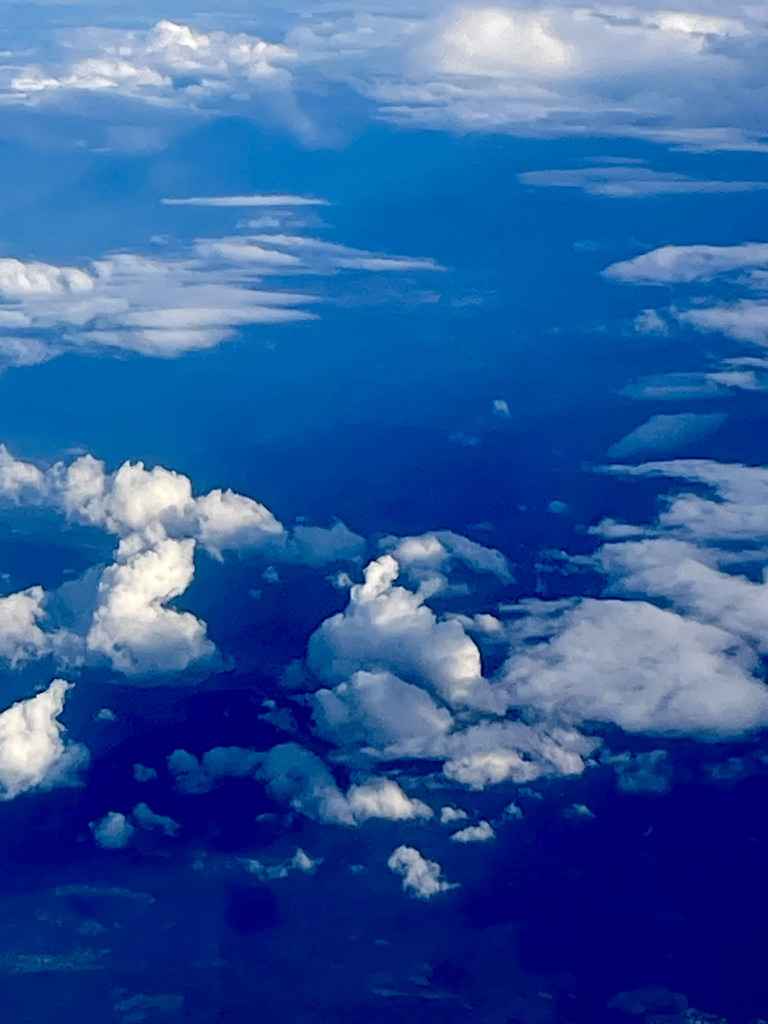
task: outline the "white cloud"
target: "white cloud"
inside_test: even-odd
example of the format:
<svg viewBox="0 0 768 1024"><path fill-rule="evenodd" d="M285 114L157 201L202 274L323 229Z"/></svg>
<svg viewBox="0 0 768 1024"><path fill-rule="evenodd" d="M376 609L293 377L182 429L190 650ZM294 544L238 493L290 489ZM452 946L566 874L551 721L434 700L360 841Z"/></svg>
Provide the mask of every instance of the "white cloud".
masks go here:
<svg viewBox="0 0 768 1024"><path fill-rule="evenodd" d="M0 714L0 798L8 800L32 789L71 785L77 782L79 772L87 766L89 755L86 748L67 739L65 729L58 720L64 708L66 694L72 686L62 680L54 680L46 690L31 698L16 703Z"/></svg>
<svg viewBox="0 0 768 1024"><path fill-rule="evenodd" d="M96 843L104 849L112 850L123 849L129 845L135 833L135 827L123 813L111 811L101 818L90 823L89 827Z"/></svg>
<svg viewBox="0 0 768 1024"><path fill-rule="evenodd" d="M723 414L712 413L708 414L682 413L673 415L659 414L651 417L609 448L609 456L616 459L631 458L644 453L665 453L687 446L711 436L722 426L727 417Z"/></svg>
<svg viewBox="0 0 768 1024"><path fill-rule="evenodd" d="M379 749L383 752L417 747L445 735L452 728L453 720L449 710L437 705L431 696L419 687L405 682L388 672L371 672L359 671L332 690L322 689L313 695L313 710L318 733L344 747L356 745Z"/></svg>
<svg viewBox="0 0 768 1024"><path fill-rule="evenodd" d="M288 860L275 864L265 864L257 859L248 859L244 861L246 869L263 881L281 880L294 873L309 875L314 874L318 867L323 862L319 859L314 859L301 848L297 848L293 856Z"/></svg>
<svg viewBox="0 0 768 1024"><path fill-rule="evenodd" d="M668 245L645 253L631 259L613 264L604 271L605 277L625 283L667 285L700 281L708 281L719 275L748 269L768 267L768 244L750 242L732 246L694 245L682 246Z"/></svg>
<svg viewBox="0 0 768 1024"><path fill-rule="evenodd" d="M631 477L657 477L681 480L708 490L709 494L685 492L663 499L663 509L658 520L659 527L684 537L702 540L733 541L751 545L768 536L765 508L768 501L768 468L724 463L700 459L648 462L638 466L609 466L604 472Z"/></svg>
<svg viewBox="0 0 768 1024"><path fill-rule="evenodd" d="M455 823L467 819L468 815L465 810L449 805L441 807L440 816L440 823L446 825Z"/></svg>
<svg viewBox="0 0 768 1024"><path fill-rule="evenodd" d="M175 198L163 198L163 205L174 206L187 206L229 208L276 207L283 208L330 205L326 199L284 194L253 194L255 195Z"/></svg>
<svg viewBox="0 0 768 1024"><path fill-rule="evenodd" d="M619 7L603 2L586 7L559 0L542 7L518 0L502 0L493 4L445 6L430 2L415 12L387 12L377 9L280 11L272 42L240 31L230 18L227 31L205 30L164 20L145 30L124 31L95 26L86 30L59 29L37 53L11 54L0 66L0 101L8 113L80 114L86 132L103 145L158 145L182 120L219 114L245 116L287 128L312 145L327 137L321 119L311 117L304 99L324 89L332 102L340 87L358 92L372 106L376 117L407 126L459 131L505 132L529 136L594 136L639 138L691 149L763 149L764 126L754 98L764 86L765 23L754 3L737 2L723 18L700 0L687 0L685 11L660 11L642 0Z"/></svg>
<svg viewBox="0 0 768 1024"><path fill-rule="evenodd" d="M442 530L409 537L384 537L380 543L381 548L392 555L402 570L414 573L417 577L423 577L430 572L444 571L457 562L475 571L492 574L505 583L511 582L513 577L507 558L499 551L480 544L452 531Z"/></svg>
<svg viewBox="0 0 768 1024"><path fill-rule="evenodd" d="M44 631L46 596L39 587L0 600L0 655L14 664L53 652L63 659L106 658L116 670L129 674L178 672L213 655L215 649L206 636L206 625L189 613L167 607L168 603L184 593L194 578L194 555L198 542L219 560L226 550L260 550L274 559L319 566L337 560L359 559L366 542L341 523L328 528L300 526L288 533L265 506L246 496L218 489L195 498L188 477L160 466L148 469L141 463L125 463L111 474L92 455L83 455L68 464L58 463L43 471L14 457L0 444L0 498L52 507L74 520L100 528L121 538L113 563L100 571L95 588L87 585L93 574L83 581L83 588L94 591L90 611L79 610L88 623L81 639L62 631Z"/></svg>
<svg viewBox="0 0 768 1024"><path fill-rule="evenodd" d="M428 899L456 887L443 879L441 866L437 863L426 859L417 849L407 846L398 846L387 860L390 870L401 876L403 891L419 899Z"/></svg>
<svg viewBox="0 0 768 1024"><path fill-rule="evenodd" d="M398 821L402 820L427 819L433 816L433 810L422 801L410 798L394 780L382 778L377 778L351 786L347 794L347 799L356 821L365 821L372 818Z"/></svg>
<svg viewBox="0 0 768 1024"><path fill-rule="evenodd" d="M190 352L213 347L234 337L239 329L248 325L294 323L317 318L310 308L329 297L291 289L277 283L266 289L263 277L295 274L329 276L345 269L362 273L439 271L441 267L433 259L376 253L306 236L275 233L197 239L193 244L178 245L150 256L115 251L80 268L0 258L0 366L32 366L67 351L107 353L122 350L160 358L175 358ZM271 206L290 225L290 207L322 205L323 201L287 196L221 197L206 201L206 205L227 206L242 205L247 200L280 200Z"/></svg>
<svg viewBox="0 0 768 1024"><path fill-rule="evenodd" d="M352 587L347 610L326 620L312 636L308 651L308 664L319 679L328 682L343 682L359 670L378 670L388 672L431 689L449 704L488 707L493 705L494 699L490 685L483 679L479 650L460 624L453 620L440 621L424 603L424 594L393 585L399 573L398 562L390 555L384 555L366 567L364 583Z"/></svg>
<svg viewBox="0 0 768 1024"><path fill-rule="evenodd" d="M629 166L616 165L532 171L522 173L518 177L523 184L533 186L579 189L587 194L617 199L665 195L739 193L766 190L768 182L753 181L696 179L680 173L657 171L632 162Z"/></svg>
<svg viewBox="0 0 768 1024"><path fill-rule="evenodd" d="M207 638L205 624L190 614L165 607L166 603L184 593L194 577L194 540L177 541L166 538L148 550L142 550L123 559L118 555L118 561L104 570L99 583L97 599L86 641L87 650L92 654L105 656L114 668L128 675L153 673L181 672L196 662L212 656L215 647Z"/></svg>
<svg viewBox="0 0 768 1024"><path fill-rule="evenodd" d="M0 657L8 662L14 668L26 661L42 657L50 648L50 637L39 627L39 622L44 619L46 614L43 606L45 595L42 587L36 586L23 591L0 598Z"/></svg>
<svg viewBox="0 0 768 1024"><path fill-rule="evenodd" d="M469 826L456 832L451 835L451 840L458 843L466 844L482 842L486 842L495 838L495 831L488 821L483 820L474 826Z"/></svg>
<svg viewBox="0 0 768 1024"><path fill-rule="evenodd" d="M551 635L539 643L513 651L503 671L513 705L576 724L591 722L614 724L628 732L696 736L705 739L740 735L768 725L768 688L755 677L756 656L725 629L691 620L643 601L624 601L584 599L556 614L549 623L539 623Z"/></svg>

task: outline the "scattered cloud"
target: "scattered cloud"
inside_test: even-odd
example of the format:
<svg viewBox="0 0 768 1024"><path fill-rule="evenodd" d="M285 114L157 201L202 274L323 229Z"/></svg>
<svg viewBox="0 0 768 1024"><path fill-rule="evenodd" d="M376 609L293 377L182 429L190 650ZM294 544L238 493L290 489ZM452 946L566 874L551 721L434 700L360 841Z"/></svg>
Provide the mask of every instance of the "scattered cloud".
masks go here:
<svg viewBox="0 0 768 1024"><path fill-rule="evenodd" d="M456 887L443 879L441 865L427 859L415 848L403 845L396 848L388 859L388 866L391 871L401 876L403 889L407 894L419 899L426 900Z"/></svg>
<svg viewBox="0 0 768 1024"><path fill-rule="evenodd" d="M59 718L63 711L67 693L72 686L58 678L44 691L26 700L19 701L0 713L0 799L10 800L30 790L77 784L81 771L88 765L89 755L86 747L67 740L66 731Z"/></svg>

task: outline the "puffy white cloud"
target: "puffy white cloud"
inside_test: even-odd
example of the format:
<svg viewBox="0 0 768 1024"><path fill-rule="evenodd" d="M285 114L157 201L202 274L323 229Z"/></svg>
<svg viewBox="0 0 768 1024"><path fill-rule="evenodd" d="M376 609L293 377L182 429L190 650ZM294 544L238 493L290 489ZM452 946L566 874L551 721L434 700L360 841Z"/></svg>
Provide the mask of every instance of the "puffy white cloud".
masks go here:
<svg viewBox="0 0 768 1024"><path fill-rule="evenodd" d="M39 622L45 618L46 613L43 606L45 595L42 587L36 586L23 591L0 598L0 657L10 663L11 667L16 667L25 661L40 658L50 650L50 638L40 627Z"/></svg>
<svg viewBox="0 0 768 1024"><path fill-rule="evenodd" d="M4 445L0 443L0 495L7 500L16 501L40 494L44 486L44 475L36 466L15 459Z"/></svg>
<svg viewBox="0 0 768 1024"><path fill-rule="evenodd" d="M733 246L696 245L680 246L670 245L655 249L628 260L613 264L604 271L605 277L625 283L667 285L700 281L708 281L721 274L750 269L768 267L768 243L744 243Z"/></svg>
<svg viewBox="0 0 768 1024"><path fill-rule="evenodd" d="M0 798L8 800L32 789L71 785L77 782L79 772L86 767L90 756L84 746L68 741L64 727L59 721L70 685L61 679L53 681L46 690L29 699L20 701L0 713Z"/></svg>
<svg viewBox="0 0 768 1024"><path fill-rule="evenodd" d="M165 538L153 548L137 552L105 569L99 582L97 600L86 641L88 652L106 657L115 669L127 674L179 672L214 653L213 644L207 639L205 624L190 614L165 607L165 603L184 593L194 577L193 540L178 541Z"/></svg>
<svg viewBox="0 0 768 1024"><path fill-rule="evenodd" d="M95 283L93 277L80 269L69 267L59 267L44 263L34 262L24 262L11 258L0 258L0 298L13 299L31 295L59 295L72 293L77 294L93 290Z"/></svg>
<svg viewBox="0 0 768 1024"><path fill-rule="evenodd" d="M490 823L485 820L481 820L476 826L468 826L456 832L451 835L451 840L463 844L486 842L495 838L496 834Z"/></svg>
<svg viewBox="0 0 768 1024"><path fill-rule="evenodd" d="M440 814L440 823L446 825L451 824L468 819L468 815L465 810L449 805L441 807Z"/></svg>
<svg viewBox="0 0 768 1024"><path fill-rule="evenodd" d="M113 563L99 573L89 612L81 609L85 633L79 638L62 631L46 632L42 627L46 596L39 587L0 600L0 656L14 663L53 652L65 659L106 658L116 670L129 674L178 672L213 655L214 646L207 638L205 624L190 614L166 606L184 593L194 578L194 554L198 542L218 559L226 550L261 550L272 558L315 566L338 560L359 558L366 542L339 522L330 528L299 526L289 533L265 506L248 497L219 489L195 498L190 478L160 466L149 469L142 463L125 463L110 474L102 462L86 454L68 464L57 463L45 471L16 459L0 445L0 498L51 506L76 521L101 528L121 538Z"/></svg>
<svg viewBox="0 0 768 1024"><path fill-rule="evenodd" d="M244 862L247 870L263 881L281 880L294 873L309 875L314 874L318 867L322 863L321 859L315 859L310 856L301 848L297 848L294 854L289 860L276 864L265 864L257 859L248 859Z"/></svg>
<svg viewBox="0 0 768 1024"><path fill-rule="evenodd" d="M125 815L119 812L110 811L101 818L90 823L89 827L96 843L104 849L112 850L123 849L129 845L135 833L135 827Z"/></svg>
<svg viewBox="0 0 768 1024"><path fill-rule="evenodd" d="M438 863L428 860L415 848L403 845L396 848L388 859L388 867L395 873L401 876L403 891L418 899L429 899L456 886L446 881L442 876L442 869Z"/></svg>
<svg viewBox="0 0 768 1024"><path fill-rule="evenodd" d="M757 663L754 654L726 630L689 619L645 602L585 599L558 612L548 624L539 624L551 634L541 642L513 651L505 667L504 674L512 705L575 724L587 722L611 723L629 732L694 735L704 739L739 735L768 724L768 688L753 675Z"/></svg>
<svg viewBox="0 0 768 1024"><path fill-rule="evenodd" d="M323 689L313 695L314 716L318 731L322 736L343 746L360 745L397 756L396 752L420 747L444 736L453 727L453 718L446 708L438 706L429 694L417 686L407 683L388 672L359 672L332 690Z"/></svg>
<svg viewBox="0 0 768 1024"><path fill-rule="evenodd" d="M365 571L365 582L352 587L347 609L324 622L311 638L308 651L308 665L320 680L341 683L360 670L378 670L392 673L410 682L428 687L451 705L493 707L495 698L491 687L482 677L480 651L457 620L440 620L424 602L424 594L393 585L400 570L397 562L391 555L385 555L368 565Z"/></svg>
<svg viewBox="0 0 768 1024"><path fill-rule="evenodd" d="M510 582L513 578L508 561L502 552L487 547L451 531L435 531L426 534L401 538L387 537L380 542L381 548L393 556L401 569L422 576L431 572L446 570L456 561L475 571L494 575L503 582Z"/></svg>
<svg viewBox="0 0 768 1024"><path fill-rule="evenodd" d="M103 133L111 144L155 144L185 116L233 114L280 123L311 144L324 138L323 127L307 114L302 97L322 87L332 94L340 86L358 91L373 107L378 118L405 125L463 131L506 132L529 136L595 136L642 138L687 148L762 149L764 126L753 96L766 84L763 67L768 32L758 7L742 0L723 17L702 0L687 0L684 10L669 12L639 0L621 6L600 2L586 7L560 0L541 6L519 0L500 0L496 3L451 6L425 3L416 11L386 11L366 5L331 11L326 8L279 13L271 42L240 31L207 31L165 19L147 29L128 31L100 28L58 31L41 54L8 55L0 67L0 100L8 112L83 112L92 136L95 122L106 121L111 129Z"/></svg>
<svg viewBox="0 0 768 1024"><path fill-rule="evenodd" d="M665 453L701 440L715 433L723 424L727 418L724 414L712 413L708 414L680 413L671 415L659 414L651 417L619 441L612 445L608 453L612 459L630 458L643 453Z"/></svg>
<svg viewBox="0 0 768 1024"><path fill-rule="evenodd" d="M422 801L410 798L394 780L382 778L376 778L351 786L346 796L351 810L356 820L361 822L372 818L398 821L402 820L427 819L433 816L433 810Z"/></svg>
<svg viewBox="0 0 768 1024"><path fill-rule="evenodd" d="M443 774L452 781L473 790L480 790L503 783L526 784L543 777L579 775L584 771L586 758L599 742L575 730L544 722L532 725L519 721L499 721L482 721L451 734L442 745L433 751L432 756L444 759Z"/></svg>

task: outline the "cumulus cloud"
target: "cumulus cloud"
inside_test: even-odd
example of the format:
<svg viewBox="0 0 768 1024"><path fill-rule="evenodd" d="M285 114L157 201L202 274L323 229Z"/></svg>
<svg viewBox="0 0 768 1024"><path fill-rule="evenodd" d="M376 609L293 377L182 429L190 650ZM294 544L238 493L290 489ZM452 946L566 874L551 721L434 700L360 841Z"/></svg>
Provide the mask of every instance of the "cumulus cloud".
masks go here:
<svg viewBox="0 0 768 1024"><path fill-rule="evenodd" d="M401 569L420 577L449 569L457 562L477 572L493 574L503 583L512 582L513 576L507 558L502 552L482 545L452 531L434 531L417 536L403 537L384 537L380 543L381 548L392 555Z"/></svg>
<svg viewBox="0 0 768 1024"><path fill-rule="evenodd" d="M266 864L257 859L248 859L244 862L247 870L263 881L271 881L284 879L295 873L309 875L314 874L318 867L323 862L319 859L314 859L301 848L297 848L293 856L287 860L276 864Z"/></svg>
<svg viewBox="0 0 768 1024"><path fill-rule="evenodd" d="M135 833L135 827L125 815L119 812L110 811L100 819L90 822L89 826L95 842L104 849L111 850L123 849L129 845Z"/></svg>
<svg viewBox="0 0 768 1024"><path fill-rule="evenodd" d="M341 85L364 96L380 118L406 126L461 131L505 132L529 136L593 136L641 138L685 148L762 150L764 128L751 94L762 87L766 28L755 6L744 2L732 6L724 17L699 0L689 0L684 11L660 11L639 0L621 7L597 2L586 9L561 0L543 8L518 0L447 8L431 3L408 13L366 9L281 12L270 41L238 30L231 20L221 32L209 16L205 30L165 19L146 29L127 31L94 26L86 30L59 30L40 53L10 54L0 66L0 101L9 112L89 114L89 129L103 122L111 129L101 133L114 145L160 141L180 120L227 113L278 123L314 145L324 137L322 125L308 114L304 97L321 86L332 95Z"/></svg>
<svg viewBox="0 0 768 1024"><path fill-rule="evenodd" d="M425 900L456 887L455 885L447 882L442 876L442 869L438 863L428 860L415 848L403 845L396 848L388 859L388 868L401 877L403 890L408 894L416 898Z"/></svg>
<svg viewBox="0 0 768 1024"><path fill-rule="evenodd" d="M583 599L538 624L549 637L512 653L503 671L512 704L572 723L598 722L616 725L628 732L697 736L704 739L740 735L768 724L768 689L754 674L757 665L754 653L723 628L701 623L641 600L631 601Z"/></svg>
<svg viewBox="0 0 768 1024"><path fill-rule="evenodd" d="M409 798L394 780L379 778L351 786L347 794L347 799L353 815L358 822L373 818L399 821L400 820L429 819L434 815L432 809L422 801Z"/></svg>
<svg viewBox="0 0 768 1024"><path fill-rule="evenodd" d="M86 747L67 740L66 731L59 718L63 711L67 692L71 689L71 685L57 678L46 690L31 698L17 702L0 714L0 798L8 800L34 789L77 784L79 773L88 765L89 755Z"/></svg>
<svg viewBox="0 0 768 1024"><path fill-rule="evenodd" d="M467 819L468 815L465 810L449 805L441 807L440 816L440 823L446 825L453 824Z"/></svg>
<svg viewBox="0 0 768 1024"><path fill-rule="evenodd" d="M106 659L115 670L132 675L178 672L212 657L216 649L207 637L205 624L190 613L167 606L185 593L194 578L194 556L198 544L219 560L226 551L261 551L273 558L315 566L346 559L358 559L366 542L340 522L328 528L300 526L288 532L265 506L246 496L218 489L195 498L190 478L165 468L127 462L110 474L103 463L88 454L43 470L15 458L0 444L0 499L53 507L74 521L99 528L120 538L112 565L90 573L81 587L91 605L78 616L85 624L81 636L45 628L47 597L40 587L0 599L0 655L13 665L54 652L61 660ZM58 596L66 604L65 587Z"/></svg>
<svg viewBox="0 0 768 1024"><path fill-rule="evenodd" d="M365 571L365 583L352 586L348 609L324 622L311 638L308 651L308 664L313 673L324 682L343 682L357 671L380 670L428 687L449 704L485 707L493 706L494 696L491 687L482 677L480 651L459 622L452 620L440 620L424 602L424 594L394 585L400 569L398 563L391 555L384 555L368 565Z"/></svg>
<svg viewBox="0 0 768 1024"><path fill-rule="evenodd" d="M313 695L314 717L320 735L343 746L357 745L392 752L399 749L407 749L410 744L421 744L444 736L453 727L453 718L448 709L439 706L430 695L418 686L407 683L388 672L371 672L359 671L333 689L322 689Z"/></svg>
<svg viewBox="0 0 768 1024"><path fill-rule="evenodd" d="M494 839L496 834L492 826L488 821L482 820L477 825L464 828L456 832L451 835L451 840L458 843L465 844L484 842Z"/></svg>

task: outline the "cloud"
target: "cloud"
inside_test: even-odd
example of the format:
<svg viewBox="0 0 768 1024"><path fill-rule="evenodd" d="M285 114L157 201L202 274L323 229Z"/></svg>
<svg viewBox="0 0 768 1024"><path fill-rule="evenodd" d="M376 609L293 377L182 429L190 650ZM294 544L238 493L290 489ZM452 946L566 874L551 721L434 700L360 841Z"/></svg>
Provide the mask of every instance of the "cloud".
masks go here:
<svg viewBox="0 0 768 1024"><path fill-rule="evenodd" d="M245 864L248 871L263 881L281 880L295 873L309 875L314 874L318 867L323 862L319 859L313 859L302 848L297 848L293 856L289 859L281 863L268 865L257 859L246 859Z"/></svg>
<svg viewBox="0 0 768 1024"><path fill-rule="evenodd" d="M177 541L166 538L154 547L131 554L105 569L100 579L96 604L86 639L86 647L91 654L104 656L114 668L128 675L185 671L191 664L213 656L214 646L207 638L205 624L190 614L165 607L166 603L184 593L194 577L194 540Z"/></svg>
<svg viewBox="0 0 768 1024"><path fill-rule="evenodd" d="M749 342L763 346L768 346L768 302L757 300L741 300L735 303L712 306L707 308L689 310L678 314L678 318L681 322L689 324L699 331L720 333L741 341Z"/></svg>
<svg viewBox="0 0 768 1024"><path fill-rule="evenodd" d="M490 841L495 838L495 831L488 821L483 820L474 826L469 826L456 832L451 835L451 840L458 843L466 844Z"/></svg>
<svg viewBox="0 0 768 1024"><path fill-rule="evenodd" d="M751 546L768 536L765 509L768 498L768 467L724 463L699 458L645 463L638 466L609 466L603 471L614 475L643 478L665 478L687 482L704 489L708 494L682 492L663 499L663 508L658 519L659 528L685 538L703 541L737 542Z"/></svg>
<svg viewBox="0 0 768 1024"><path fill-rule="evenodd" d="M10 800L30 790L78 784L80 772L88 766L89 754L86 748L67 739L65 729L58 720L63 711L67 692L72 686L58 678L44 691L31 698L17 702L0 714L0 799Z"/></svg>
<svg viewBox="0 0 768 1024"><path fill-rule="evenodd" d="M545 640L513 651L503 672L512 705L577 726L587 721L615 725L629 733L688 735L704 739L743 735L768 725L768 688L754 675L758 662L753 652L723 628L698 622L640 600L630 601L583 599L538 623Z"/></svg>
<svg viewBox="0 0 768 1024"><path fill-rule="evenodd" d="M366 273L434 272L442 269L433 259L376 253L306 236L272 233L199 239L150 256L123 252L112 252L80 268L0 257L0 366L31 366L68 351L103 353L126 351L157 358L175 358L191 352L214 347L234 337L240 328L250 325L296 323L314 319L318 314L307 308L329 300L326 296L290 289L281 284L264 285L264 276L297 275L329 276L345 270ZM205 205L226 206L242 205L247 200L280 200L271 207L290 223L290 209L298 204L322 205L323 201L289 196L220 197L205 201ZM189 206L192 200L173 201Z"/></svg>
<svg viewBox="0 0 768 1024"><path fill-rule="evenodd" d="M336 139L344 109L331 128L309 113L319 89L333 102L343 89L360 95L378 119L420 129L506 133L533 137L591 136L638 138L689 149L764 150L764 126L753 96L763 88L767 31L756 7L744 1L729 8L729 16L716 15L700 0L689 0L686 11L660 11L639 0L619 8L601 3L583 9L564 0L542 7L516 0L449 7L428 3L417 12L387 12L367 9L278 12L271 41L238 30L229 18L226 31L205 30L165 19L146 29L128 31L99 27L43 32L37 52L10 53L0 65L0 98L7 115L37 115L79 116L84 132L100 146L158 145L186 119L240 115L289 130L311 145Z"/></svg>
<svg viewBox="0 0 768 1024"><path fill-rule="evenodd" d="M441 807L440 816L440 823L446 825L453 824L460 821L466 820L468 816L467 812L463 809L448 805Z"/></svg>
<svg viewBox="0 0 768 1024"><path fill-rule="evenodd" d="M155 813L147 804L142 802L136 805L132 812L133 819L138 827L147 831L158 832L169 838L177 837L181 826L172 818Z"/></svg>
<svg viewBox="0 0 768 1024"><path fill-rule="evenodd" d="M493 694L489 685L483 678L479 649L456 620L440 620L424 602L425 595L394 585L399 572L398 562L390 555L384 555L366 567L364 583L352 586L348 609L325 621L311 637L308 650L308 663L311 670L321 681L332 683L344 682L357 671L382 670L416 684L425 685L450 705L486 707L493 705Z"/></svg>
<svg viewBox="0 0 768 1024"><path fill-rule="evenodd" d="M282 194L253 195L174 198L163 198L162 203L168 206L185 206L227 208L277 207L284 208L314 206L329 206L328 200L320 198Z"/></svg>
<svg viewBox="0 0 768 1024"><path fill-rule="evenodd" d="M717 625L753 645L762 653L768 653L768 582L755 583L745 577L721 571L717 568L718 552L676 540L664 539L647 539L638 541L607 545L598 553L599 562L610 580L613 592L643 593L667 602L699 621Z"/></svg>
<svg viewBox="0 0 768 1024"><path fill-rule="evenodd" d="M38 587L0 599L0 655L14 665L52 653L64 662L107 661L113 669L129 675L177 673L213 657L216 649L207 636L206 624L189 613L167 606L185 593L194 577L197 544L218 560L225 551L261 551L270 558L316 566L348 558L358 559L366 542L339 522L330 528L298 526L291 534L260 502L221 488L195 498L190 478L165 468L127 462L110 474L103 463L87 454L44 470L16 459L0 444L0 499L55 508L69 519L102 529L120 538L112 565L90 571L80 582L68 584L49 596ZM71 616L75 603L78 633L45 628L48 603Z"/></svg>
<svg viewBox="0 0 768 1024"><path fill-rule="evenodd" d="M686 447L710 436L720 428L727 418L724 414L704 414L682 413L670 415L662 414L653 416L609 448L608 454L613 458L629 458L648 452L667 452Z"/></svg>
<svg viewBox="0 0 768 1024"><path fill-rule="evenodd" d="M46 615L43 605L45 596L43 589L38 586L0 598L0 657L9 663L11 667L15 668L27 661L37 659L48 653L51 648L51 638L40 628L39 623Z"/></svg>
<svg viewBox="0 0 768 1024"><path fill-rule="evenodd" d="M444 571L459 563L477 572L493 574L503 583L510 583L514 578L507 559L502 552L487 547L451 531L443 530L402 538L385 536L380 543L382 550L391 554L402 570L412 573L418 578L425 578L432 572Z"/></svg>
<svg viewBox="0 0 768 1024"><path fill-rule="evenodd" d="M90 822L89 826L95 842L104 849L111 850L123 849L129 845L135 833L135 827L123 813L110 811L100 819Z"/></svg>
<svg viewBox="0 0 768 1024"><path fill-rule="evenodd" d="M693 178L679 173L658 171L634 163L626 166L616 165L530 171L517 175L522 184L532 186L578 189L590 195L619 199L628 198L641 198L664 195L736 193L760 191L768 188L768 182L711 180Z"/></svg>
<svg viewBox="0 0 768 1024"><path fill-rule="evenodd" d="M432 809L422 801L409 798L393 779L372 779L367 782L351 786L347 794L349 805L356 820L361 822L372 818L399 821L403 820L428 819L434 815Z"/></svg>
<svg viewBox="0 0 768 1024"><path fill-rule="evenodd" d="M383 751L407 748L411 744L429 743L450 731L454 720L448 709L439 706L429 694L419 687L405 682L389 672L373 672L359 671L333 689L321 689L312 696L314 718L319 735L344 747L358 745Z"/></svg>
<svg viewBox="0 0 768 1024"><path fill-rule="evenodd" d="M691 245L685 246L666 246L658 248L628 260L612 264L603 272L606 277L623 283L665 285L711 280L719 275L749 269L768 267L768 244L751 242L733 246Z"/></svg>
<svg viewBox="0 0 768 1024"><path fill-rule="evenodd" d="M433 861L428 860L415 848L403 845L396 848L390 856L387 863L390 870L401 876L403 890L414 898L425 900L456 887L443 879L441 866Z"/></svg>

